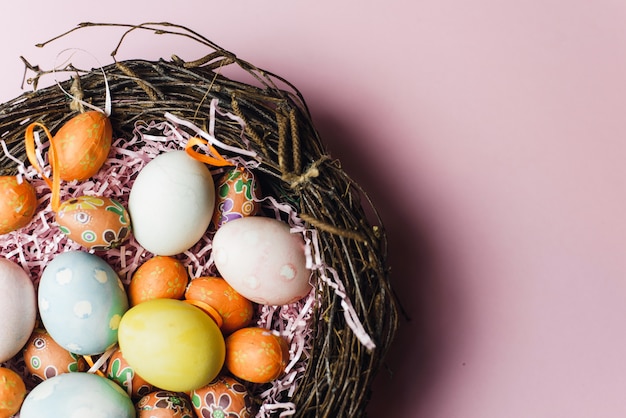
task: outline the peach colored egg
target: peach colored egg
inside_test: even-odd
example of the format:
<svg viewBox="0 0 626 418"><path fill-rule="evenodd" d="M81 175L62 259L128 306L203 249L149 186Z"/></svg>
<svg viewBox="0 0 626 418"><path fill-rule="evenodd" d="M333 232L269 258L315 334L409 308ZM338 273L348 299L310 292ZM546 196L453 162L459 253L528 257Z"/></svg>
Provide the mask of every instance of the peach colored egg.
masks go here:
<svg viewBox="0 0 626 418"><path fill-rule="evenodd" d="M229 376L220 376L204 387L191 392L191 400L194 409L198 417L217 417L240 418L249 418L253 416L253 406L252 399L246 387L235 379Z"/></svg>
<svg viewBox="0 0 626 418"><path fill-rule="evenodd" d="M229 221L247 216L253 216L257 214L259 210L259 204L258 200L261 194L259 183L252 172L243 167L236 167L226 172L216 183L216 206L212 222L213 226L216 228Z"/></svg>
<svg viewBox="0 0 626 418"><path fill-rule="evenodd" d="M45 380L63 373L76 372L85 372L88 368L87 363L83 357L68 351L55 342L44 329L35 329L23 351L23 355L26 366L29 372L40 379Z"/></svg>
<svg viewBox="0 0 626 418"><path fill-rule="evenodd" d="M191 281L185 293L185 299L190 300L197 300L207 304L216 310L221 317L222 321L221 329L224 334L229 334L238 329L245 327L251 322L253 314L253 306L252 302L241 295L228 284L224 279L216 277L199 277Z"/></svg>
<svg viewBox="0 0 626 418"><path fill-rule="evenodd" d="M129 299L131 306L148 300L160 298L180 299L184 296L185 290L189 280L187 271L181 262L169 256L155 256L144 263L136 270L132 277L128 290Z"/></svg>
<svg viewBox="0 0 626 418"><path fill-rule="evenodd" d="M65 123L53 137L54 149L57 157L59 174L62 180L68 181L77 180L84 180L94 175L101 167L106 160L110 151L112 136L112 129L110 121L104 113L97 111L88 111L75 116Z"/></svg>
<svg viewBox="0 0 626 418"><path fill-rule="evenodd" d="M22 379L17 373L10 369L4 367L0 367L0 417L10 417L18 412L23 402L26 395L26 389L24 381Z"/></svg>
<svg viewBox="0 0 626 418"><path fill-rule="evenodd" d="M56 215L56 222L62 232L72 240L91 250L106 250L119 247L131 235L131 224L129 214L123 205L116 200L109 197L81 196L66 201L61 204Z"/></svg>
<svg viewBox="0 0 626 418"><path fill-rule="evenodd" d="M0 235L14 231L23 227L29 224L33 217L37 207L37 198L35 190L31 184L24 180L20 183L16 176L0 176Z"/></svg>
<svg viewBox="0 0 626 418"><path fill-rule="evenodd" d="M286 341L281 337L269 330L257 327L248 327L236 331L225 339L226 353L225 366L234 376L253 383L267 383L277 378L283 373L289 359L288 347Z"/></svg>
<svg viewBox="0 0 626 418"><path fill-rule="evenodd" d="M193 408L186 394L168 391L159 390L150 393L142 397L136 404L137 412L137 418L194 418Z"/></svg>
<svg viewBox="0 0 626 418"><path fill-rule="evenodd" d="M107 366L106 377L115 382L127 392L131 398L140 398L146 395L156 388L136 373L124 358L120 349L118 347L108 360Z"/></svg>

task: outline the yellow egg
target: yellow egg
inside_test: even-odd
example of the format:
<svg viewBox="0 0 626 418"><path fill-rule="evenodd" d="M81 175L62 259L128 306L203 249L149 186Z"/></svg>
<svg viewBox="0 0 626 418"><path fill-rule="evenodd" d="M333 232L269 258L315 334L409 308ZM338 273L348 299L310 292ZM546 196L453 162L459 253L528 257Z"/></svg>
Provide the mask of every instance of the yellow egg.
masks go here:
<svg viewBox="0 0 626 418"><path fill-rule="evenodd" d="M19 229L27 225L33 217L37 206L37 200L36 193L32 185L25 181L19 182L16 176L0 176L0 235Z"/></svg>
<svg viewBox="0 0 626 418"><path fill-rule="evenodd" d="M225 355L225 342L220 330L213 320L200 309L182 301L173 299L153 299L134 306L122 317L118 330L119 345L128 364L149 383L162 389L178 392L187 392L206 385L216 377L223 366Z"/></svg>

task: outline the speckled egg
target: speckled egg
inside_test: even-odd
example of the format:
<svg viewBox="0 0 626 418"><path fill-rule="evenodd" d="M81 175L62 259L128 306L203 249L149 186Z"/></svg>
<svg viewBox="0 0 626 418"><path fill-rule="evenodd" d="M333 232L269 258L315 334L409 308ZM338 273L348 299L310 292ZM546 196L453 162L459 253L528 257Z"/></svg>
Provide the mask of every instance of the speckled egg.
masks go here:
<svg viewBox="0 0 626 418"><path fill-rule="evenodd" d="M81 418L91 417L104 418L136 418L136 412L130 397L115 383L99 375L87 373L66 373L51 378L37 385L25 398L20 413L20 418L35 418L48 417Z"/></svg>
<svg viewBox="0 0 626 418"><path fill-rule="evenodd" d="M122 243L130 237L131 231L131 223L129 214L123 205L116 200L109 197L81 196L66 201L61 204L56 214L56 222L62 232L72 240L91 250L101 251L119 247Z"/></svg>
<svg viewBox="0 0 626 418"><path fill-rule="evenodd" d="M14 414L18 412L26 395L26 386L20 375L8 368L0 367L0 417L4 418L13 416Z"/></svg>
<svg viewBox="0 0 626 418"><path fill-rule="evenodd" d="M253 173L249 170L243 167L238 167L228 170L216 183L216 206L212 221L214 227L218 228L223 224L229 221L247 216L253 216L257 214L259 210L259 199L261 195L260 186Z"/></svg>
<svg viewBox="0 0 626 418"><path fill-rule="evenodd" d="M106 375L109 379L115 382L119 385L134 399L140 398L146 395L155 389L155 387L149 383L135 372L125 359L120 349L118 347L108 360Z"/></svg>
<svg viewBox="0 0 626 418"><path fill-rule="evenodd" d="M141 398L136 404L137 414L137 418L194 418L193 408L190 401L185 394L168 391L161 390L150 393ZM226 418L225 414L223 417Z"/></svg>
<svg viewBox="0 0 626 418"><path fill-rule="evenodd" d="M249 418L253 416L253 405L251 397L246 387L235 379L228 376L220 376L206 386L191 392L191 400L195 411L198 417L217 417L240 418Z"/></svg>
<svg viewBox="0 0 626 418"><path fill-rule="evenodd" d="M66 350L54 341L45 330L36 328L24 349L23 355L26 366L30 373L42 380L50 378L63 373L76 372L83 372L87 370L88 366L85 360L80 356Z"/></svg>
<svg viewBox="0 0 626 418"><path fill-rule="evenodd" d="M155 256L144 263L136 270L132 277L128 290L129 301L131 306L148 300L160 298L180 299L184 296L185 290L189 279L187 271L182 263L174 258L166 256Z"/></svg>
<svg viewBox="0 0 626 418"><path fill-rule="evenodd" d="M256 303L268 305L282 305L294 302L306 296L312 290L309 281L311 272L307 268L302 234L291 233L288 224L272 218L255 216L236 219L222 225L217 231L213 239L213 251L215 264L221 276L238 292L246 298Z"/></svg>
<svg viewBox="0 0 626 418"><path fill-rule="evenodd" d="M78 251L69 251L58 255L45 267L39 284L38 303L43 325L53 339L65 349L76 354L87 355L101 354L117 342L118 329L122 316L128 308L128 301L123 285L115 271L103 260L94 254Z"/></svg>

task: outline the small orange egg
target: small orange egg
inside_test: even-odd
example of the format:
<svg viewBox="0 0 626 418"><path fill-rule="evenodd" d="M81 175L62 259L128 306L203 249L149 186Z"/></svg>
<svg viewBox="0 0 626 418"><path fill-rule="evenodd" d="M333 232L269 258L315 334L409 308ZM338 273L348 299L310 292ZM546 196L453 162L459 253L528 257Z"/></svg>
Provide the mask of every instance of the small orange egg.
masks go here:
<svg viewBox="0 0 626 418"><path fill-rule="evenodd" d="M245 327L251 322L253 315L253 305L251 301L243 297L230 286L224 279L216 277L200 277L190 281L185 294L185 299L193 301L197 300L207 304L217 311L221 317L222 321L221 329L224 334L229 334L238 329Z"/></svg>
<svg viewBox="0 0 626 418"><path fill-rule="evenodd" d="M181 262L172 257L166 256L155 256L141 265L134 273L128 289L128 293L130 305L133 306L145 301L158 298L181 299L184 295L188 280L188 274Z"/></svg>
<svg viewBox="0 0 626 418"><path fill-rule="evenodd" d="M31 374L43 380L48 379L63 373L76 372L83 372L87 370L87 364L83 357L68 351L55 342L45 330L41 329L35 329L23 351L23 355L25 362L27 368Z"/></svg>
<svg viewBox="0 0 626 418"><path fill-rule="evenodd" d="M155 389L155 387L146 381L133 370L125 359L120 349L118 347L108 360L106 377L115 382L127 392L134 399L143 397Z"/></svg>
<svg viewBox="0 0 626 418"><path fill-rule="evenodd" d="M226 346L226 353L225 366L234 376L253 383L268 383L277 378L283 373L289 359L289 354L286 341L281 337L266 329L255 327L248 327L236 331L225 340Z"/></svg>
<svg viewBox="0 0 626 418"><path fill-rule="evenodd" d="M112 138L112 128L109 118L103 113L95 110L78 114L65 123L58 131L53 138L58 165L59 174L61 179L66 181L79 180L84 180L94 175L101 167L106 160L110 150Z"/></svg>
<svg viewBox="0 0 626 418"><path fill-rule="evenodd" d="M62 232L72 240L91 250L106 250L119 247L131 235L131 223L129 213L121 203L114 199L106 197L88 196L80 196L80 197L67 200L60 205L55 220Z"/></svg>
<svg viewBox="0 0 626 418"><path fill-rule="evenodd" d="M31 184L24 180L20 183L16 176L0 176L0 235L19 229L27 225L33 218L37 205L37 198L35 190Z"/></svg>
<svg viewBox="0 0 626 418"><path fill-rule="evenodd" d="M229 376L220 376L204 387L195 390L191 392L191 400L194 409L198 417L230 417L249 418L253 416L253 404L252 399L246 387L241 383Z"/></svg>
<svg viewBox="0 0 626 418"><path fill-rule="evenodd" d="M0 367L0 417L10 417L18 412L26 395L26 389L24 381L22 379L17 373L10 369L4 367Z"/></svg>

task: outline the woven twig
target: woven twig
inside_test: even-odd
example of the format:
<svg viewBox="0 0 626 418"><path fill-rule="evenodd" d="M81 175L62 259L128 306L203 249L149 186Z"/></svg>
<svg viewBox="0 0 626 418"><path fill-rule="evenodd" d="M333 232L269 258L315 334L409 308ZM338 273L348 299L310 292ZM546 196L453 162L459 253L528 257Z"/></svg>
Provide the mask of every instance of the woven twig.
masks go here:
<svg viewBox="0 0 626 418"><path fill-rule="evenodd" d="M171 60L147 61L139 59L113 63L104 67L113 100L112 124L117 137L132 138L136 122L162 121L165 111L201 126L208 125L209 101L219 99L220 107L241 117L245 122L246 144L242 142L240 124L222 119L217 120L216 129L222 142L239 147L252 149L257 153L259 179L265 192L295 206L303 220L318 231L325 263L336 270L362 324L375 343L377 348L369 350L364 347L346 323L340 298L332 289L320 290L313 322L315 339L303 379L290 401L296 404L298 417L363 417L370 394L370 385L395 334L397 322L397 310L389 283L384 230L379 219L372 226L362 205L370 205L365 193L328 154L315 128L304 100L296 88L278 76L258 68L186 28L168 23L132 25L86 24L76 27L107 26L121 27L126 30L114 52L114 57L124 38L134 30L151 30L158 34L172 34L191 38L210 50L204 57L187 63L174 55ZM70 99L56 86L29 92L0 106L0 134L13 155L25 160L24 131L28 122L40 121L53 131L71 117ZM80 73L80 86L85 100L102 108L105 88L101 70ZM248 73L257 85L230 79L221 74L220 69L234 64ZM15 162L0 155L0 175L15 174ZM28 63L29 70L36 72L30 83L35 83L46 72ZM66 91L72 89L70 80L60 83Z"/></svg>

